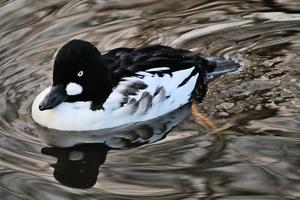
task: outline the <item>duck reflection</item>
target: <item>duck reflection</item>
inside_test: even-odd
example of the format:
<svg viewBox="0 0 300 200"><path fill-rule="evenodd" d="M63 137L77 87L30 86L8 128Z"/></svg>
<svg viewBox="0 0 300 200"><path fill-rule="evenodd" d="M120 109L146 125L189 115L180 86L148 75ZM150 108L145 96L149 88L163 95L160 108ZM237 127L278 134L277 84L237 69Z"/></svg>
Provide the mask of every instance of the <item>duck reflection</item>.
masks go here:
<svg viewBox="0 0 300 200"><path fill-rule="evenodd" d="M99 167L105 162L107 154L109 150L108 146L104 144L98 144L83 144L72 147L66 148L49 147L41 149L43 154L44 154L53 156L57 158L57 163L51 165L54 169L54 174L55 179L64 185L75 188L84 189L89 188L95 185L99 171Z"/></svg>
<svg viewBox="0 0 300 200"><path fill-rule="evenodd" d="M43 148L41 152L44 154L52 156L57 158L57 162L51 165L54 169L54 174L55 179L64 185L75 188L87 189L92 187L95 185L99 171L100 166L105 162L107 155L110 149L126 149L142 145L148 143L152 143L162 139L177 125L187 117L190 113L189 104L162 117L152 120L124 127L120 127L115 129L110 129L98 131L86 132L71 132L48 130L44 129L40 131L40 137L46 144L57 147L49 147Z"/></svg>

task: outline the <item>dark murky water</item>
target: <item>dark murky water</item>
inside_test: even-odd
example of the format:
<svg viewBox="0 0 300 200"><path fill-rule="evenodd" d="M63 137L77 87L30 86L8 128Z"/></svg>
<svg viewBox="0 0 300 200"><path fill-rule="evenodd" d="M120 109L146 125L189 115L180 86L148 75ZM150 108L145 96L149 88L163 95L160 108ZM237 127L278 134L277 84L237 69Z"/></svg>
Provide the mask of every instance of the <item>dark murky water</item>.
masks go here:
<svg viewBox="0 0 300 200"><path fill-rule="evenodd" d="M207 1L201 0L176 0L164 1L150 0L110 1L106 0L84 1L53 1L5 0L0 3L0 134L0 196L2 200L33 199L43 200L80 199L224 199L300 199L300 129L300 3L296 0ZM142 45L157 43L237 60L244 65L241 72L219 78L211 84L201 109L211 117L222 130L222 137L218 140L204 129L188 118L167 135L146 135L150 131L135 133L133 140L129 135L115 139L109 145L127 149L121 150L112 150L101 144L85 145L71 149L48 148L40 141L38 127L31 119L30 110L31 104L36 94L50 84L53 58L57 49L72 38L78 38L92 41L103 51L122 46L134 47ZM142 138L147 142L161 141L140 146L144 142L138 139ZM92 187L89 189L76 189L71 187L84 188Z"/></svg>

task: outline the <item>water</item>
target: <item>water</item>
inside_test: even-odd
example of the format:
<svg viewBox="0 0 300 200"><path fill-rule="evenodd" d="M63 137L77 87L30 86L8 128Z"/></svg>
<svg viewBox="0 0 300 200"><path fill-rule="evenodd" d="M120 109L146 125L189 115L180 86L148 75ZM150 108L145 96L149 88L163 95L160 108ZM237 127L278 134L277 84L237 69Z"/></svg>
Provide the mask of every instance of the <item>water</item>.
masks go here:
<svg viewBox="0 0 300 200"><path fill-rule="evenodd" d="M105 0L85 1L47 1L5 0L0 3L0 131L0 195L2 200L37 199L49 200L74 199L229 199L300 199L300 79L300 5L297 0L233 1L176 0L164 1L151 0L109 1ZM137 134L134 141L128 135L122 139L113 140L108 144L123 149L116 150L97 144L67 149L48 148L39 138L39 127L31 119L30 108L34 98L42 89L51 84L51 74L53 59L58 48L73 38L85 39L93 42L102 52L121 46L133 47L149 44L162 44L180 48L184 48L210 55L227 57L238 61L244 66L240 72L219 78L210 84L208 93L201 106L201 110L209 115L216 125L222 129L222 137L218 139L193 121L190 116L168 134L149 135ZM147 142L138 142L141 137Z"/></svg>

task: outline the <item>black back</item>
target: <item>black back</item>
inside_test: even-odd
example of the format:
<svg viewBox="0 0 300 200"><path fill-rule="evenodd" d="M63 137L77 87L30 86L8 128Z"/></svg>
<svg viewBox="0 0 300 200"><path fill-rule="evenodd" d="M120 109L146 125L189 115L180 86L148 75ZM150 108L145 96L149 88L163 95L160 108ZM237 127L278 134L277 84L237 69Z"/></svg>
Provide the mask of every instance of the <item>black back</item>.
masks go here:
<svg viewBox="0 0 300 200"><path fill-rule="evenodd" d="M131 75L138 71L144 71L151 68L168 67L170 68L170 72L174 71L181 70L195 66L198 73L205 72L207 67L208 61L197 54L187 50L177 49L165 46L159 45L152 45L134 49L130 48L120 48L114 49L103 55L103 58L106 65L112 72L116 82L121 78L125 76Z"/></svg>
<svg viewBox="0 0 300 200"><path fill-rule="evenodd" d="M134 49L130 48L120 48L114 49L103 55L103 59L105 64L112 73L113 81L116 85L123 77L134 75L137 71L144 71L148 69L154 68L167 67L171 69L168 71L164 70L163 73L168 73L172 76L172 72L185 69L192 67L196 67L191 75L192 77L195 73L199 73L196 87L193 93L193 97L200 101L204 97L207 90L207 85L205 82L205 76L210 67L210 62L206 59L197 54L187 50L179 49L175 49L170 47L159 45L152 45ZM158 74L159 76L159 72L152 72ZM188 81L189 77L185 80Z"/></svg>

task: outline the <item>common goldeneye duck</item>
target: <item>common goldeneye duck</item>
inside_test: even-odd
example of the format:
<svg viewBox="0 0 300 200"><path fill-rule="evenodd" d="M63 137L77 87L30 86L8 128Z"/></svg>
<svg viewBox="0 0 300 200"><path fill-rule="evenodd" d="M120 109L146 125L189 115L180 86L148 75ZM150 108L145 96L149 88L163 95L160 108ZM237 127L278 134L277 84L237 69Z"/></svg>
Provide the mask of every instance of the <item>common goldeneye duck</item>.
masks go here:
<svg viewBox="0 0 300 200"><path fill-rule="evenodd" d="M37 123L48 128L60 130L75 131L84 131L111 128L156 118L172 111L188 103L193 99L202 100L206 93L208 80L225 73L237 70L240 66L232 60L214 59L206 58L190 51L158 45L154 45L137 48L120 48L114 49L103 55L98 50L95 46L86 41L78 40L72 40L63 46L58 52L54 62L52 87L47 88L37 96L32 105L32 116Z"/></svg>

